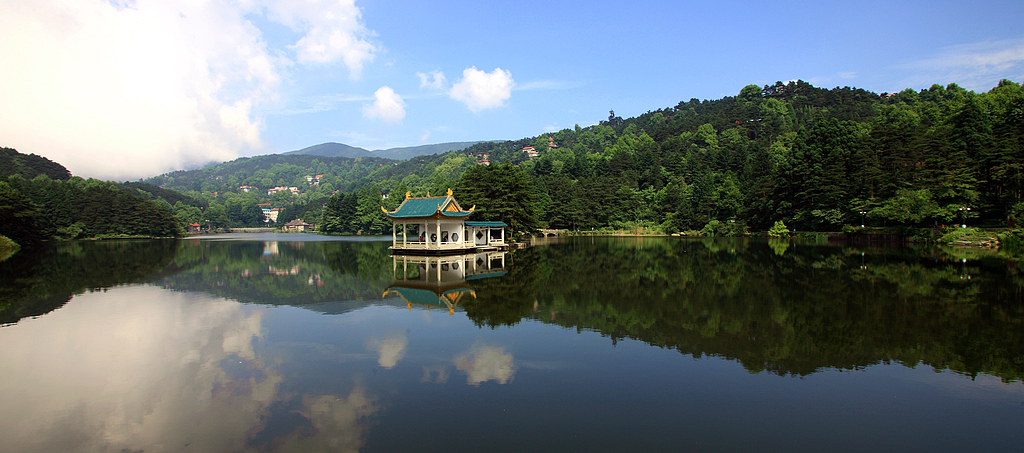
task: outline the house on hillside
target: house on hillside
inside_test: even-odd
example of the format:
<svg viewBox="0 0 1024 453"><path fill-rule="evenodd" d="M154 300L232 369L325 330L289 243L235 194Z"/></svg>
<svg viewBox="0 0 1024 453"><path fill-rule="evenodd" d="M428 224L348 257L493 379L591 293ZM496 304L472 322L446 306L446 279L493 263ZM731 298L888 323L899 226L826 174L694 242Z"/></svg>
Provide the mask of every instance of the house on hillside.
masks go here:
<svg viewBox="0 0 1024 453"><path fill-rule="evenodd" d="M395 211L387 211L384 207L380 208L393 223L392 234L392 250L399 253L422 254L441 254L464 253L468 251L500 250L507 248L505 230L507 226L504 222L469 221L465 220L475 211L475 205L467 210L462 208L453 197L451 189L449 189L446 196L413 198L407 193L406 198Z"/></svg>
<svg viewBox="0 0 1024 453"><path fill-rule="evenodd" d="M281 227L282 231L287 232L302 232L311 229L312 225L309 224L299 219L294 219Z"/></svg>
<svg viewBox="0 0 1024 453"><path fill-rule="evenodd" d="M535 158L539 156L539 152L537 151L536 150L534 146L526 146L522 149L527 155L528 158L531 159Z"/></svg>
<svg viewBox="0 0 1024 453"><path fill-rule="evenodd" d="M297 195L300 193L297 187L278 186L267 190L267 196L271 196L275 193L285 191L290 191L292 194Z"/></svg>

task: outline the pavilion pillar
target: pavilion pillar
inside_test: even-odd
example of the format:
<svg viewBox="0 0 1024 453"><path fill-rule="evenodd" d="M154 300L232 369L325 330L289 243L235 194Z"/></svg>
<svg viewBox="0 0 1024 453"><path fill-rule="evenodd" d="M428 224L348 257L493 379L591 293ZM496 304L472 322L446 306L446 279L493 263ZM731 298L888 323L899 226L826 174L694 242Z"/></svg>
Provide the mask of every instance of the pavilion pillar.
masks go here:
<svg viewBox="0 0 1024 453"><path fill-rule="evenodd" d="M392 240L393 238L392 245L392 249L394 249L397 244L396 235L396 228L397 222L393 222L392 233Z"/></svg>

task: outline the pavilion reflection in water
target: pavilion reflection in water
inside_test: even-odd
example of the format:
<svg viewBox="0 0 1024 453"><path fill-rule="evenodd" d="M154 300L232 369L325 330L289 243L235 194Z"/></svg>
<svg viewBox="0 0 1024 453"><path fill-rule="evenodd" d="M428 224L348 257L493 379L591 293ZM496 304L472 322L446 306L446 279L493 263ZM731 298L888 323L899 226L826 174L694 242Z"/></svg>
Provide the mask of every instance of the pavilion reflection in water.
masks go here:
<svg viewBox="0 0 1024 453"><path fill-rule="evenodd" d="M406 301L409 309L414 305L424 306L428 308L447 308L451 316L455 308L465 297L476 297L475 290L468 284L471 280L501 276L505 274L507 251L494 251L450 256L418 256L398 255L392 256L394 281L381 297L399 297Z"/></svg>

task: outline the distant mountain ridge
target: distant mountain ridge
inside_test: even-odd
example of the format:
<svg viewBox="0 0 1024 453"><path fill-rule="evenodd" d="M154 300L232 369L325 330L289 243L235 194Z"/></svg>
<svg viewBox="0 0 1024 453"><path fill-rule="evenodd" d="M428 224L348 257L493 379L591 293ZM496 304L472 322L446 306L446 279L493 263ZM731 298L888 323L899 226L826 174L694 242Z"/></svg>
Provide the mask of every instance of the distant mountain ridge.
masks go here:
<svg viewBox="0 0 1024 453"><path fill-rule="evenodd" d="M366 149L333 142L328 142L293 151L281 153L287 155L312 155L330 157L345 157L349 158L368 157L376 157L376 155Z"/></svg>
<svg viewBox="0 0 1024 453"><path fill-rule="evenodd" d="M332 142L320 144L294 151L282 153L288 155L312 155L330 157L345 157L349 158L368 157L380 157L399 160L405 160L424 155L441 154L451 151L460 150L485 141L471 141L467 142L453 142L407 147L401 147L370 151L363 148Z"/></svg>

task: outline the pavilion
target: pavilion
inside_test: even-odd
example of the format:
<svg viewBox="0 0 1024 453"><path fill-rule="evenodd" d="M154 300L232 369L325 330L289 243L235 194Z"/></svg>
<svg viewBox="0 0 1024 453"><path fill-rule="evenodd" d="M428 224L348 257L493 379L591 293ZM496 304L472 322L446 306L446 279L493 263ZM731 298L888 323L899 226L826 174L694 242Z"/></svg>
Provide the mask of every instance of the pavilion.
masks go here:
<svg viewBox="0 0 1024 453"><path fill-rule="evenodd" d="M441 254L464 253L471 251L500 250L508 247L505 241L505 223L492 221L469 221L465 220L475 211L475 205L466 211L455 200L449 188L445 197L430 197L414 198L407 192L405 199L395 211L382 210L393 223L391 248L394 252L420 254Z"/></svg>

